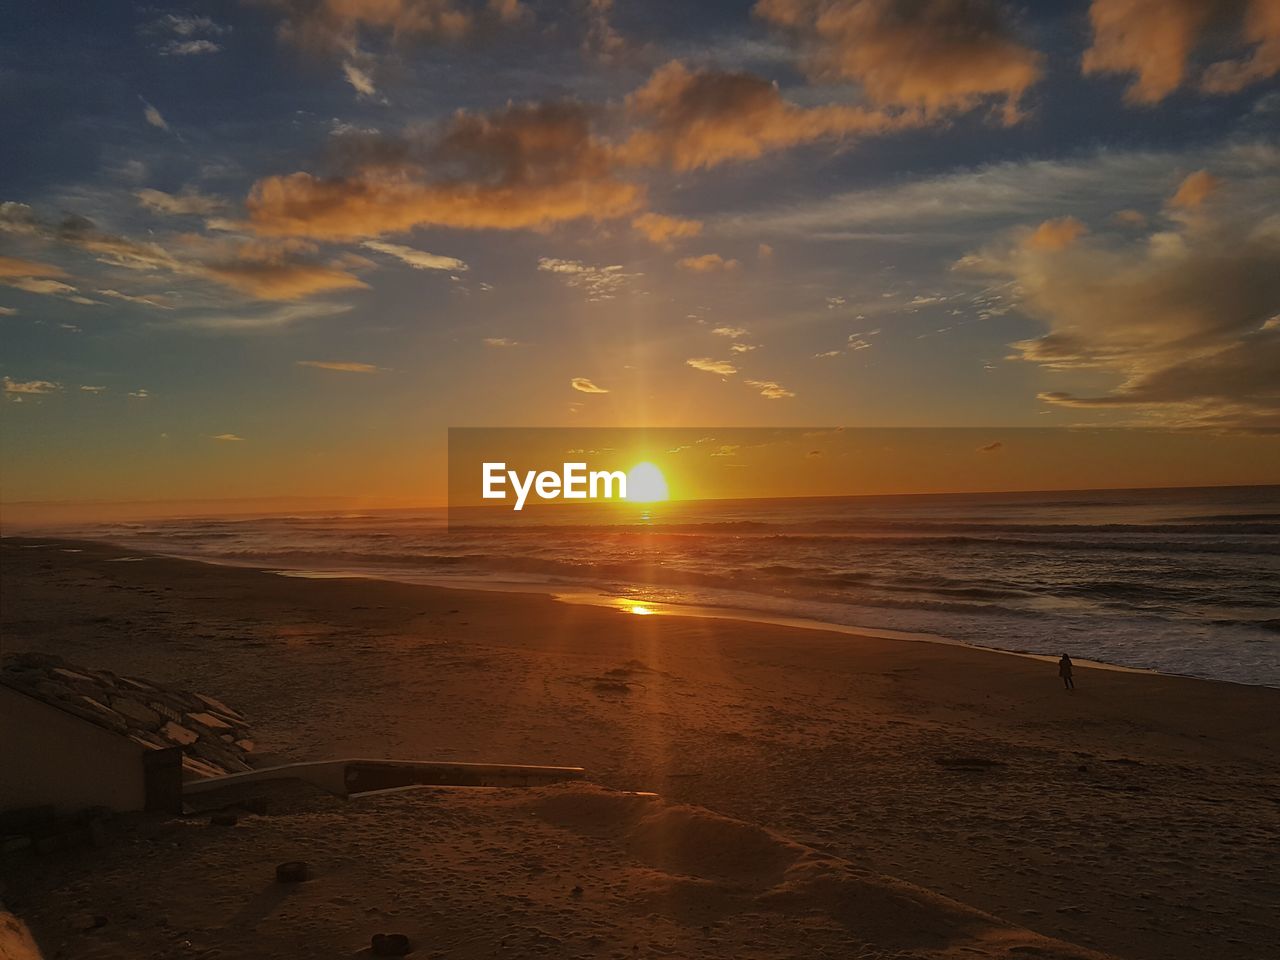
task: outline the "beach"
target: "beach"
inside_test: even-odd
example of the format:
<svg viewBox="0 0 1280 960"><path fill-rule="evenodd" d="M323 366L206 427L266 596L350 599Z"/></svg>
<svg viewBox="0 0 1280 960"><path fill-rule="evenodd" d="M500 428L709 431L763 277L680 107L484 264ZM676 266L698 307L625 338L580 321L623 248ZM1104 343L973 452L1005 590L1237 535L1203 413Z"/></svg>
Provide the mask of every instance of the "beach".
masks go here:
<svg viewBox="0 0 1280 960"><path fill-rule="evenodd" d="M1077 666L1075 693L1065 693L1052 663L955 645L905 641L720 619L635 615L624 610L565 604L543 595L459 590L365 579L309 579L143 554L97 543L8 538L1 542L4 650L54 652L70 661L189 686L220 697L252 720L259 754L269 760L376 757L580 765L603 788L657 793L663 803L695 805L878 875L893 876L1045 937L1132 960L1263 958L1280 939L1274 854L1280 838L1280 689Z"/></svg>

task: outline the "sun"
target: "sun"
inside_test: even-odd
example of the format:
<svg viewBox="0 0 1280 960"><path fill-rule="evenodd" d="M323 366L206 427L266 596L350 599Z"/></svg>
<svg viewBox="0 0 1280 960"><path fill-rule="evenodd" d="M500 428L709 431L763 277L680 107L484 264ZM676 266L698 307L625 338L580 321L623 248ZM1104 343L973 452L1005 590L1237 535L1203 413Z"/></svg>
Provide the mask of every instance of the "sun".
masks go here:
<svg viewBox="0 0 1280 960"><path fill-rule="evenodd" d="M652 463L646 461L636 465L628 472L626 480L626 501L636 503L647 503L669 500L669 493L667 483L660 469Z"/></svg>

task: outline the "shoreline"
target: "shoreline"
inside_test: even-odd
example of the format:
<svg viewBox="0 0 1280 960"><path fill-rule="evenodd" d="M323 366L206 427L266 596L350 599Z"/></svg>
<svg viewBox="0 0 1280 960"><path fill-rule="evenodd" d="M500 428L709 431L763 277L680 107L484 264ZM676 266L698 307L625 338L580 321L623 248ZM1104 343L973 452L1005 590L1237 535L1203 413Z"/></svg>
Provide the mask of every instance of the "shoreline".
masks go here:
<svg viewBox="0 0 1280 960"><path fill-rule="evenodd" d="M933 643L1051 663L1057 663L1056 656L978 645L942 635L845 624L813 618L780 616L749 608L646 600L587 586L568 589L559 584L546 582L422 579L398 578L352 570L339 572L279 569L250 565L250 569L281 576L317 580L369 580L427 586L443 589L550 596L558 602L606 608L639 615L670 616L771 625L791 629L812 630L858 637L907 642ZM1247 686L1267 685L1171 673L1083 658L1073 658L1073 665L1118 672L1178 677ZM173 557L220 565L219 560Z"/></svg>
<svg viewBox="0 0 1280 960"><path fill-rule="evenodd" d="M768 625L897 641L931 643L1055 664L1058 656L978 644L937 633L905 631L862 625L854 625L811 617L781 615L739 606L649 601L587 585L574 586L548 581L515 581L398 576L386 571L366 571L350 568L289 568L274 564L166 553L103 539L89 540L55 536L37 537L24 534L0 539L42 540L70 544L98 544L146 556L199 563L217 567L253 570L260 573L306 580L361 580L431 587L440 589L548 596L560 602L615 609L643 606L654 615L686 617ZM1186 679L1248 687L1280 689L1269 683L1203 676L1109 662L1095 658L1072 657L1073 664L1082 668Z"/></svg>
<svg viewBox="0 0 1280 960"><path fill-rule="evenodd" d="M548 595L439 588L368 579L315 580L159 556L116 563L137 553L96 542L0 539L0 619L6 652L50 652L72 663L207 692L249 717L261 763L363 757L581 766L603 787L654 792L671 804L690 804L760 826L880 874L900 878L1043 934L1133 960L1260 960L1280 935L1273 915L1280 888L1267 853L1280 842L1280 690L1212 681L1081 668L1074 693L1065 693L1051 664L959 645L896 640L725 619L633 615L599 606L558 602Z"/></svg>

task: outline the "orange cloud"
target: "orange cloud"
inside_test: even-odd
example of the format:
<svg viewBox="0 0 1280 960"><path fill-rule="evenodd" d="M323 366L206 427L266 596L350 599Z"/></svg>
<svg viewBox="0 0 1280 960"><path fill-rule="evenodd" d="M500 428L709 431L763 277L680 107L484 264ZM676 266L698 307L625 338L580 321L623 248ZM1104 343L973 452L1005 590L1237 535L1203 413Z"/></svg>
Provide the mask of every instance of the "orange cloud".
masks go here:
<svg viewBox="0 0 1280 960"><path fill-rule="evenodd" d="M1177 190L1169 202L1171 206L1191 209L1201 206L1209 196L1213 193L1222 185L1222 181L1205 170L1200 170L1189 175L1182 181Z"/></svg>
<svg viewBox="0 0 1280 960"><path fill-rule="evenodd" d="M205 269L209 276L239 291L264 300L291 300L333 290L368 287L364 282L343 270L316 264L246 260L209 266Z"/></svg>
<svg viewBox="0 0 1280 960"><path fill-rule="evenodd" d="M59 267L30 260L0 256L0 277L7 278L32 277L66 277L66 272Z"/></svg>
<svg viewBox="0 0 1280 960"><path fill-rule="evenodd" d="M986 0L759 0L754 9L757 16L795 33L811 51L810 72L825 77L838 77L856 81L872 101L882 106L920 107L932 114L954 109L968 110L989 99L1003 99L1005 122L1017 121L1021 96L1041 78L1043 56L1019 41L1000 4Z"/></svg>
<svg viewBox="0 0 1280 960"><path fill-rule="evenodd" d="M214 280L257 299L279 301L301 299L315 294L344 289L363 288L368 285L338 264L322 264L306 257L315 252L315 246L305 241L212 242L201 236L187 235L179 238L184 254L190 252L192 259L178 261L177 271Z"/></svg>
<svg viewBox="0 0 1280 960"><path fill-rule="evenodd" d="M1230 93L1280 73L1280 6L1273 0L1245 0L1236 3L1219 0L1092 0L1089 13L1095 39L1081 62L1085 73L1124 73L1136 75L1125 94L1126 101L1137 104L1158 103L1185 83L1193 53L1213 36L1217 40L1230 35L1234 26L1238 41L1254 48L1248 55L1211 64L1199 77L1198 88L1209 93Z"/></svg>
<svg viewBox="0 0 1280 960"><path fill-rule="evenodd" d="M467 229L538 229L577 219L606 220L630 214L643 204L643 187L620 180L614 174L611 150L591 133L586 109L576 104L511 105L491 115L459 114L451 120L429 152L437 164L456 172L449 179L429 180L423 167L408 160L396 165L367 167L350 176L324 180L305 172L267 178L254 185L247 202L251 226L260 234L303 236L335 240L365 238L426 225Z"/></svg>
<svg viewBox="0 0 1280 960"><path fill-rule="evenodd" d="M467 6L450 0L257 0L261 4L278 10L284 17L277 31L283 39L314 49L337 49L348 51L357 46L362 32L374 31L384 33L397 40L412 38L444 40L459 40L474 28L478 14ZM518 4L496 4L499 14Z"/></svg>
<svg viewBox="0 0 1280 960"><path fill-rule="evenodd" d="M674 217L650 212L634 218L631 225L651 242L669 248L674 240L694 237L701 233L703 226L701 221Z"/></svg>
<svg viewBox="0 0 1280 960"><path fill-rule="evenodd" d="M738 259L726 259L717 253L710 253L705 255L683 258L677 262L677 267L693 272L702 273L717 271L734 271L740 266Z"/></svg>
<svg viewBox="0 0 1280 960"><path fill-rule="evenodd" d="M1087 227L1075 217L1067 216L1044 221L1028 235L1025 241L1026 246L1032 249L1048 251L1056 251L1065 249L1075 243L1078 238L1088 232Z"/></svg>
<svg viewBox="0 0 1280 960"><path fill-rule="evenodd" d="M1243 40L1255 47L1249 56L1234 60L1226 60L1213 64L1206 69L1202 81L1202 87L1206 92L1222 94L1236 92L1254 83L1280 74L1280 4L1270 0L1252 0L1245 16L1243 27Z"/></svg>
<svg viewBox="0 0 1280 960"><path fill-rule="evenodd" d="M302 360L296 361L296 365L331 371L358 373L371 373L378 372L380 368L373 364L349 361L321 361Z"/></svg>
<svg viewBox="0 0 1280 960"><path fill-rule="evenodd" d="M1146 226L1148 222L1147 216L1139 211L1134 209L1123 209L1115 213L1112 217L1112 221L1118 225L1133 228L1142 228Z"/></svg>
<svg viewBox="0 0 1280 960"><path fill-rule="evenodd" d="M152 240L145 241L104 233L91 221L81 217L69 217L57 224L47 224L26 211L22 222L27 233L46 242L69 246L94 256L99 262L146 275L160 271L219 283L261 300L292 300L323 292L367 286L339 263L322 264L307 258L317 250L307 241L279 240L248 242L185 233L169 240L167 246ZM32 292L63 295L75 294L75 288L52 279L35 280L28 272L8 281ZM36 267L38 276L47 278L64 275L59 268L6 258L9 268L25 271ZM100 292L114 299L160 305L149 299L112 289ZM0 277L5 268L0 262Z"/></svg>
<svg viewBox="0 0 1280 960"><path fill-rule="evenodd" d="M775 85L753 74L691 69L675 60L656 70L645 85L628 98L628 110L642 125L618 150L623 162L649 166L665 164L682 171L712 167L728 161L754 159L767 152L825 139L836 139L859 134L882 133L921 123L919 115L842 105L832 105L804 108L784 100Z"/></svg>

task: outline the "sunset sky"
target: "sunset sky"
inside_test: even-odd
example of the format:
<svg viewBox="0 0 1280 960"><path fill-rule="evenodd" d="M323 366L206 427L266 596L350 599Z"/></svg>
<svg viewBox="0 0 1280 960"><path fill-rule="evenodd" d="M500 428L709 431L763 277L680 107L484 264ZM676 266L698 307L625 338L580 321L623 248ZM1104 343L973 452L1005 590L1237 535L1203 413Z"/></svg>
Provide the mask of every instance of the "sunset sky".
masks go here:
<svg viewBox="0 0 1280 960"><path fill-rule="evenodd" d="M1280 425L1280 1L1108 0L1008 4L978 0L760 0L754 2L457 0L212 0L200 4L15 4L0 35L0 362L4 500L310 496L439 497L448 426L1121 426L1210 428L1252 449ZM1257 480L1244 453L1239 479Z"/></svg>

